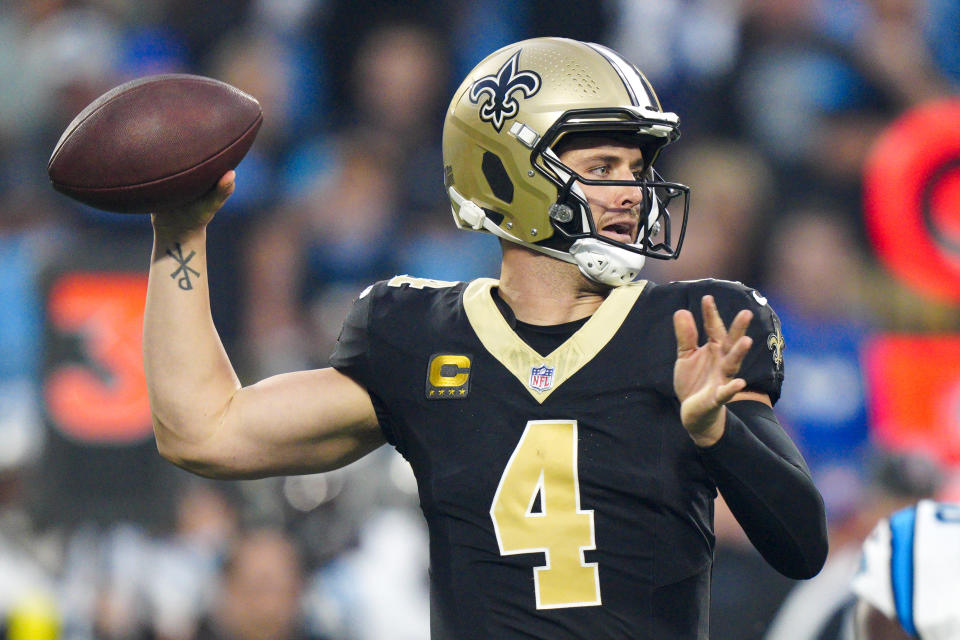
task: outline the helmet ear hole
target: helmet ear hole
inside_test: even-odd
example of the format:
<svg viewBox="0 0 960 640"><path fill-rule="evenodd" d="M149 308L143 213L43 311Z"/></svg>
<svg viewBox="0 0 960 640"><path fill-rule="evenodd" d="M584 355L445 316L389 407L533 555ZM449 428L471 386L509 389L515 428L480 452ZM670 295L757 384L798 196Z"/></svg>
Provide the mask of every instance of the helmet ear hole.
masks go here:
<svg viewBox="0 0 960 640"><path fill-rule="evenodd" d="M512 203L514 196L514 186L499 156L489 151L485 151L482 158L481 168L484 176L494 196L507 203Z"/></svg>

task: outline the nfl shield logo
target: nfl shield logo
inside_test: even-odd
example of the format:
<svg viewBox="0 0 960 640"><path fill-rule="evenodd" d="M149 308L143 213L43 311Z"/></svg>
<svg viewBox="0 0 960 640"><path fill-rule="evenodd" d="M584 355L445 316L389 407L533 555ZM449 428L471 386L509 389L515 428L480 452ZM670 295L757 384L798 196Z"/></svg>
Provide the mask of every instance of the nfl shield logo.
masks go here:
<svg viewBox="0 0 960 640"><path fill-rule="evenodd" d="M542 364L541 366L532 368L530 377L529 386L533 389L539 391L545 391L551 388L553 383L555 369Z"/></svg>

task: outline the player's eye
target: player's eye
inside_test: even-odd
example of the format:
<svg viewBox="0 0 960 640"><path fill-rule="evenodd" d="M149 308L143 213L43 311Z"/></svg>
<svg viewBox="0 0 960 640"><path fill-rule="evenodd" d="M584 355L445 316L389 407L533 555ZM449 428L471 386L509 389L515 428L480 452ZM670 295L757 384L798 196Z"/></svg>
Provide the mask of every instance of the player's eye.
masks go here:
<svg viewBox="0 0 960 640"><path fill-rule="evenodd" d="M602 177L608 176L610 173L610 167L607 165L600 165L589 170L589 172L595 175Z"/></svg>

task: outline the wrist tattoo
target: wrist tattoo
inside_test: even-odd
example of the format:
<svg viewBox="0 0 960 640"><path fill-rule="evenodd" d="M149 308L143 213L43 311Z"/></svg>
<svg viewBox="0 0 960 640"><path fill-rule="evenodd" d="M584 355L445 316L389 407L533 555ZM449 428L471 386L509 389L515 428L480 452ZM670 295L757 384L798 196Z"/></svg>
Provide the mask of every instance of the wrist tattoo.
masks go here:
<svg viewBox="0 0 960 640"><path fill-rule="evenodd" d="M196 277L200 277L200 272L192 268L188 264L197 253L193 250L184 258L181 245L178 241L172 250L168 248L165 253L176 261L180 266L169 276L174 279L178 278L178 286L183 290L190 290L194 287L191 278L191 274Z"/></svg>

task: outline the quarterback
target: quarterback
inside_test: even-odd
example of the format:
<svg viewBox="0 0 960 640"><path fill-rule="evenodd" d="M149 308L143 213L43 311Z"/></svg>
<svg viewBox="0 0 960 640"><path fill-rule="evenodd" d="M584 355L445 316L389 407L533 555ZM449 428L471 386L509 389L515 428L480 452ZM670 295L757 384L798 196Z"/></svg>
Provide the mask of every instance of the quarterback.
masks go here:
<svg viewBox="0 0 960 640"><path fill-rule="evenodd" d="M809 578L821 570L827 550L824 506L804 461L772 412L784 377L784 341L777 316L761 293L739 283L711 280L658 285L638 278L646 258L674 259L680 251L688 214L688 187L664 179L653 169L660 151L679 137L679 117L663 110L650 84L634 65L604 46L557 38L536 38L503 48L483 60L458 88L447 111L443 135L443 181L457 226L499 237L503 253L500 278L448 283L400 275L361 291L343 327L328 368L284 374L241 387L211 321L206 278L205 227L232 190L234 175L228 172L211 195L187 208L154 216L155 241L145 319L145 363L158 448L170 461L201 475L233 479L336 469L388 442L411 462L430 536L433 639L706 639L713 543L713 505L718 489L766 561L788 577ZM183 291L169 275L178 267L168 256L176 249L195 253L196 287Z"/></svg>

